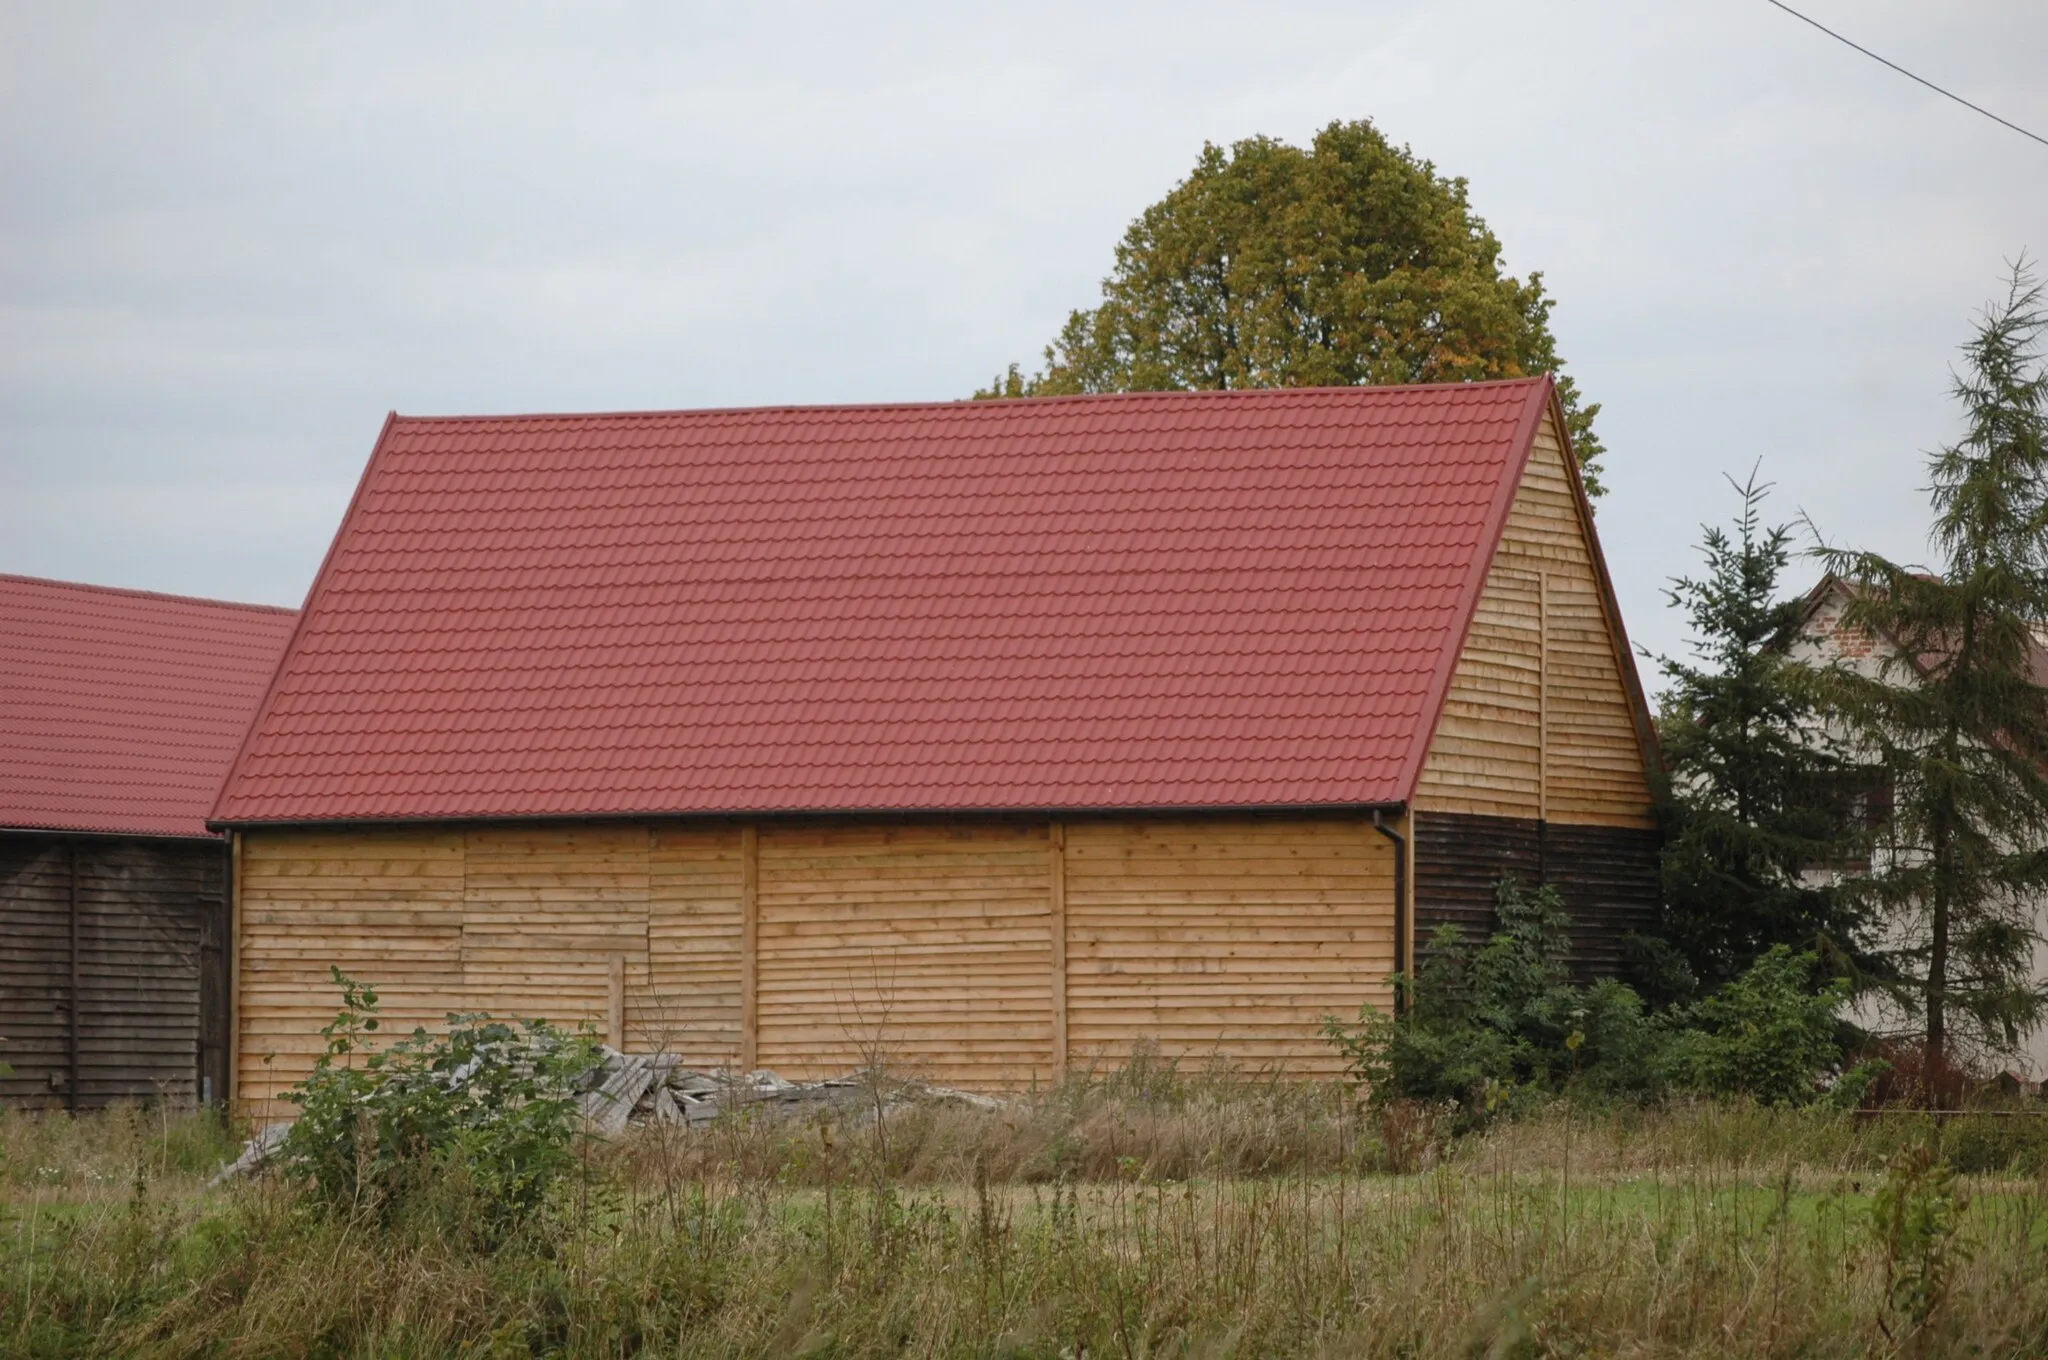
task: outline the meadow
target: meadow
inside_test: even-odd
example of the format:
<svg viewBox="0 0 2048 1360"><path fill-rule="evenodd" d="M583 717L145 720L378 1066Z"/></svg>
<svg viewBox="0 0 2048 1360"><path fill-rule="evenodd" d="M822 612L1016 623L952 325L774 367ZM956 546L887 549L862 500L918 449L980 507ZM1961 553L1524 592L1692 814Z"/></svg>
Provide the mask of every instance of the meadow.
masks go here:
<svg viewBox="0 0 2048 1360"><path fill-rule="evenodd" d="M758 1356L1105 1357L2041 1355L2048 1352L2048 1122L2017 1106L1941 1118L1697 1102L1641 1111L1562 1104L1456 1139L1428 1108L1363 1111L1345 1087L1258 1081L1143 1061L988 1111L929 1101L795 1122L729 1114L705 1129L654 1126L586 1147L546 1213L509 1241L482 1247L469 1229L474 1202L459 1182L438 1186L394 1218L331 1212L276 1178L208 1184L238 1140L211 1115L132 1108L87 1116L0 1114L0 1356Z"/></svg>

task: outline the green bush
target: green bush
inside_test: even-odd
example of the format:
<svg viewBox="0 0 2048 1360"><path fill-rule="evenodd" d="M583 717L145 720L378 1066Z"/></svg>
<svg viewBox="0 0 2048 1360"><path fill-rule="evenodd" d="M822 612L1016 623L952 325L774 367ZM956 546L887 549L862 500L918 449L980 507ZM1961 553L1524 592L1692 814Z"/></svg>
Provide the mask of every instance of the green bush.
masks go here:
<svg viewBox="0 0 2048 1360"><path fill-rule="evenodd" d="M1554 887L1525 891L1511 878L1500 884L1496 904L1499 929L1475 949L1455 927L1438 930L1429 959L1412 979L1395 979L1408 1004L1397 1018L1364 1006L1354 1026L1326 1018L1325 1034L1345 1059L1351 1075L1379 1105L1402 1099L1456 1107L1456 1126L1465 1130L1549 1096L1569 1092L1640 1102L1673 1090L1720 1096L1746 1096L1768 1105L1814 1101L1842 1057L1837 1016L1846 996L1846 983L1812 991L1815 956L1774 948L1748 972L1696 1003L1653 1015L1635 990L1612 978L1575 986L1565 968L1569 927ZM1860 1092L1868 1083L1861 1071L1838 1085L1844 1092Z"/></svg>
<svg viewBox="0 0 2048 1360"><path fill-rule="evenodd" d="M1958 1173L1971 1175L2009 1173L2033 1176L2048 1174L2048 1116L2024 1110L1997 1110L1975 1113L1961 1113L1942 1120L1938 1128L1942 1156Z"/></svg>
<svg viewBox="0 0 2048 1360"><path fill-rule="evenodd" d="M320 1203L335 1211L370 1214L386 1222L426 1206L460 1205L455 1226L484 1245L494 1245L531 1221L560 1177L574 1165L578 1086L598 1060L594 1041L533 1019L516 1026L484 1015L450 1015L444 1036L420 1030L380 1051L370 1051L379 1026L376 991L334 970L345 1006L323 1033L328 1042L312 1073L286 1096L302 1110L280 1147L276 1163L288 1174L307 1183Z"/></svg>
<svg viewBox="0 0 2048 1360"><path fill-rule="evenodd" d="M1668 1061L1672 1083L1690 1091L1717 1096L1745 1095L1765 1104L1802 1104L1821 1095L1820 1081L1841 1059L1838 1016L1848 997L1848 982L1839 979L1816 992L1810 986L1818 962L1814 953L1796 954L1783 945L1772 947L1746 972L1674 1016Z"/></svg>
<svg viewBox="0 0 2048 1360"><path fill-rule="evenodd" d="M1497 892L1498 931L1474 949L1455 926L1439 929L1432 942L1431 956L1412 980L1396 979L1409 1004L1398 1020L1366 1005L1354 1029L1330 1017L1324 1031L1376 1103L1401 1099L1456 1106L1459 1127L1471 1127L1544 1093L1578 1087L1602 1093L1647 1096L1658 1088L1661 1039L1635 992L1620 982L1602 981L1584 989L1571 983L1566 970L1567 922L1555 887L1525 892L1510 878Z"/></svg>

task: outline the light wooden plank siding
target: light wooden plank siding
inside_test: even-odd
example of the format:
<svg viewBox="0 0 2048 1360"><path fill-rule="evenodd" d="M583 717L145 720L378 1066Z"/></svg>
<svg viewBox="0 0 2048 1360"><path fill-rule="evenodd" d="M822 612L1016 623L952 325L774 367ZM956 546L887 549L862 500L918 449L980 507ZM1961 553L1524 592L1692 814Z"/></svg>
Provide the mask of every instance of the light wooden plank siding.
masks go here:
<svg viewBox="0 0 2048 1360"><path fill-rule="evenodd" d="M462 941L464 1008L506 1016L538 1015L567 1026L589 1022L602 1034L607 1017L612 959L624 957L628 992L647 989L649 912L650 832L646 826L566 826L475 829L466 833ZM604 1035L609 1042L622 1043L623 1036Z"/></svg>
<svg viewBox="0 0 2048 1360"><path fill-rule="evenodd" d="M238 1101L259 1118L286 1118L292 1111L274 1098L306 1072L323 1045L318 1031L336 1012L338 997L328 973L332 965L377 987L387 1033L440 1024L447 1012L464 1008L463 943L464 836L460 830L407 830L254 832L244 836L239 977Z"/></svg>
<svg viewBox="0 0 2048 1360"><path fill-rule="evenodd" d="M1550 416L1545 416L1446 698L1444 710L1416 792L1418 809L1594 825L1645 827L1654 825L1645 763L1586 535L1563 460L1563 446Z"/></svg>
<svg viewBox="0 0 2048 1360"><path fill-rule="evenodd" d="M763 827L759 834L759 1062L787 1076L813 1077L843 1073L880 1053L893 1067L949 1084L1012 1089L1051 1079L1053 1022L1049 828L1042 824Z"/></svg>
<svg viewBox="0 0 2048 1360"><path fill-rule="evenodd" d="M1497 562L1477 605L1465 648L1446 696L1444 709L1417 794L1424 806L1531 818L1537 817L1542 766L1539 723L1541 700L1540 575Z"/></svg>
<svg viewBox="0 0 2048 1360"><path fill-rule="evenodd" d="M738 1067L741 1049L742 831L736 827L697 828L656 827L652 833L648 909L649 974L645 990L628 989L628 1041L633 1050L673 1052L689 1065L701 1067Z"/></svg>
<svg viewBox="0 0 2048 1360"><path fill-rule="evenodd" d="M1391 1004L1387 979L1393 966L1393 845L1361 817L1320 820L1261 818L1173 821L1074 821L1066 826L1067 997L1071 1068L1121 1060L1140 1036L1151 1036L1165 1054L1196 1060L1218 1053L1249 1069L1281 1065L1294 1073L1333 1072L1339 1065L1318 1032L1323 1015L1354 1015L1362 1001Z"/></svg>
<svg viewBox="0 0 2048 1360"><path fill-rule="evenodd" d="M1043 823L768 826L758 830L758 1062L793 1077L844 1073L878 1050L902 1071L980 1089L1015 1089L1056 1078L1055 883L1064 880L1069 1048L1075 1063L1121 1056L1144 1033L1170 1052L1309 1071L1332 1066L1316 1030L1322 1016L1385 1001L1392 956L1392 846L1362 818L1073 822L1056 876L1051 828ZM468 830L251 831L245 834L239 1074L243 1108L281 1113L273 1098L308 1069L336 1003L329 964L379 987L390 1033L469 1009L603 1023L612 957L625 956L628 1047L675 1052L700 1065L732 1064L740 1047L742 831L737 827L580 827Z"/></svg>

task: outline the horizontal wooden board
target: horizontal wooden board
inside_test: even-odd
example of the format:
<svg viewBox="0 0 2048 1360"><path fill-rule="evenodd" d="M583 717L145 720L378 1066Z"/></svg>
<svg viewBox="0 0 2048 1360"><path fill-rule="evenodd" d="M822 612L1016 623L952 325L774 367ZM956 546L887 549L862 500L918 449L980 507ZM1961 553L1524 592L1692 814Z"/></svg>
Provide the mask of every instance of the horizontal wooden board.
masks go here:
<svg viewBox="0 0 2048 1360"><path fill-rule="evenodd" d="M1420 811L1643 828L1654 825L1645 751L1581 514L1565 467L1563 442L1548 415L1539 432L1450 685L1416 793Z"/></svg>
<svg viewBox="0 0 2048 1360"><path fill-rule="evenodd" d="M1362 818L1291 822L1257 819L1076 823L1068 826L1066 867L1067 989L1071 1061L1118 1060L1146 1037L1172 1056L1219 1055L1248 1064L1277 1063L1302 1072L1332 1071L1336 1063L1318 1031L1322 1013L1354 1014L1362 1000L1385 1000L1392 961L1393 847Z"/></svg>
<svg viewBox="0 0 2048 1360"><path fill-rule="evenodd" d="M948 1083L1022 1085L1051 1078L1052 1066L1049 829L1041 824L766 827L759 835L759 1062L789 1076L840 1074L879 1058L895 1069Z"/></svg>
<svg viewBox="0 0 2048 1360"><path fill-rule="evenodd" d="M1254 1066L1285 1062L1328 1071L1318 1020L1383 993L1392 958L1391 846L1357 816L1077 823L1064 841L1068 967L1055 997L1052 829L1028 822L769 825L756 832L758 1062L792 1077L835 1076L879 1056L897 1071L979 1088L1019 1088L1053 1079L1056 1000L1070 1007L1074 1052L1125 1052L1142 1032L1191 1053L1224 1044ZM395 1027L438 1023L447 1010L486 1008L565 1021L603 1021L614 958L623 959L627 1044L707 1067L737 1063L743 1046L745 837L740 826L482 828L423 839L418 831L362 831L356 862L328 837L311 853L284 831L248 833L250 862L301 868L244 877L242 1082L249 1102L273 1101L319 1052L317 1028L332 1015L331 963L378 984Z"/></svg>
<svg viewBox="0 0 2048 1360"><path fill-rule="evenodd" d="M1569 963L1581 977L1613 976L1623 965L1628 935L1649 932L1654 926L1659 887L1657 833L1642 829L1439 813L1418 816L1416 912L1418 941L1424 958L1429 957L1431 937L1439 926L1455 925L1472 944L1482 940L1496 928L1494 905L1499 883L1510 875L1530 889L1547 883L1558 888L1571 923Z"/></svg>

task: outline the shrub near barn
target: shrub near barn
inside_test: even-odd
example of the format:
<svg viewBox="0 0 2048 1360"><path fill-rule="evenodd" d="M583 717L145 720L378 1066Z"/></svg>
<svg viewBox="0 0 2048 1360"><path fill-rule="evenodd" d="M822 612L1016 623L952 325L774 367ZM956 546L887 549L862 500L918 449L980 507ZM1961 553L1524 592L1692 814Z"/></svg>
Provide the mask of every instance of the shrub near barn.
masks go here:
<svg viewBox="0 0 2048 1360"><path fill-rule="evenodd" d="M383 1220L427 1212L481 1246L495 1246L532 1223L557 1183L575 1164L579 1085L599 1060L596 1043L537 1020L513 1024L481 1016L450 1016L445 1032L430 1034L423 1028L387 1046L380 1043L377 992L334 969L333 977L343 994L343 1010L322 1032L327 1044L312 1073L287 1096L301 1111L278 1151L277 1164L287 1176L304 1181L315 1199L333 1211Z"/></svg>
<svg viewBox="0 0 2048 1360"><path fill-rule="evenodd" d="M1747 1098L1767 1104L1803 1104L1826 1096L1837 1103L1852 1102L1866 1090L1874 1071L1864 1067L1844 1076L1840 1010L1849 995L1845 980L1814 986L1817 957L1774 946L1745 973L1697 1002L1652 1014L1636 991L1614 978L1577 986L1568 973L1569 927L1554 889L1527 891L1505 879L1496 898L1500 929L1482 943L1469 943L1455 926L1440 931L1430 956L1414 978L1399 981L1408 1006L1399 1017L1365 1006L1354 1025L1326 1020L1326 1035L1344 1056L1352 1076L1381 1108L1399 1099L1455 1107L1458 1127L1468 1130L1557 1094L1644 1103L1670 1093Z"/></svg>

